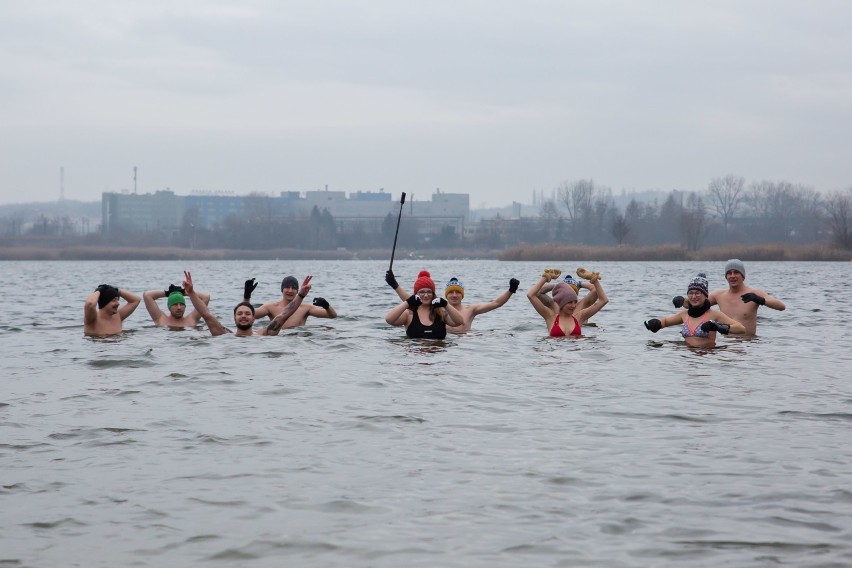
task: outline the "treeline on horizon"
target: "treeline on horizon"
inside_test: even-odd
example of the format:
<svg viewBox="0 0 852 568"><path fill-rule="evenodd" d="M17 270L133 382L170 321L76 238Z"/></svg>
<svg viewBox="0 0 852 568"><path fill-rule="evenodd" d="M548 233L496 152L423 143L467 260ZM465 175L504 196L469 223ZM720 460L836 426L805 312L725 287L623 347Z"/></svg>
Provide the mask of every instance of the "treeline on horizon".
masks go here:
<svg viewBox="0 0 852 568"><path fill-rule="evenodd" d="M562 246L601 247L636 250L630 255L637 258L649 254L635 251L652 248L674 260L708 247L776 245L821 245L849 251L852 247L852 187L824 195L802 184L763 181L746 185L744 178L731 175L712 179L704 192L671 191L661 203L632 200L622 209L616 205L611 190L588 179L566 182L555 189L551 199L544 200L538 216L511 218L498 216L468 224L462 236L451 224L440 226L403 215L398 234L398 247L435 256L443 250L464 250L469 257L477 256L474 251L506 251L502 256L518 254ZM313 209L309 216L284 218L260 207L230 217L214 228L199 228L190 210L178 230L141 232L115 231L110 234L73 235L58 222L45 219L23 235L10 231L0 218L0 247L121 247L211 250L275 251L279 250L326 251L364 251L387 248L393 242L397 218L389 213L376 228L336 219L326 210Z"/></svg>
<svg viewBox="0 0 852 568"><path fill-rule="evenodd" d="M746 261L852 261L852 252L823 244L797 245L773 244L708 247L694 252L677 245L664 245L652 247L612 246L581 246L546 243L537 245L521 245L500 250L447 248L443 249L418 249L396 248L395 260L482 260L568 262L583 261L622 261L645 262L684 261L721 261L736 258ZM47 246L32 246L0 247L0 261L74 261L97 260L148 261L303 260L325 261L338 260L389 260L391 248L351 250L346 249L316 250L287 248L251 250L231 249L192 249L176 247L145 247L98 245Z"/></svg>

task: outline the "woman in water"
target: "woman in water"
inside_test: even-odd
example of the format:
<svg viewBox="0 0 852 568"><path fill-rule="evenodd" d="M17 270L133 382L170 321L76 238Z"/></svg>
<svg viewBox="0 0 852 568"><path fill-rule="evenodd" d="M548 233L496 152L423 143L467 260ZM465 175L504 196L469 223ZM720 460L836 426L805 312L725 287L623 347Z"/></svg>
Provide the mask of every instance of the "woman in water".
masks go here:
<svg viewBox="0 0 852 568"><path fill-rule="evenodd" d="M454 326L460 325L463 321L462 315L443 298L436 297L436 287L428 271L422 270L418 275L413 288L415 293L387 312L385 319L388 324L396 326L404 325L408 338L446 339L447 325ZM396 284L395 278L393 284Z"/></svg>
<svg viewBox="0 0 852 568"><path fill-rule="evenodd" d="M592 304L582 309L577 309L578 296L572 286L565 282L560 282L553 288L552 293L555 306L551 306L543 302L539 295L543 286L551 280L557 278L562 272L557 269L546 269L539 280L528 290L527 297L535 309L544 318L550 337L561 337L568 336L577 337L581 336L581 325L608 303L608 298L599 280L601 274L588 272L581 268L577 268L577 274L586 279L593 285L597 296Z"/></svg>
<svg viewBox="0 0 852 568"><path fill-rule="evenodd" d="M700 347L714 347L717 332L726 335L730 333L737 334L742 334L746 332L745 327L740 323L719 311L711 309L711 305L708 299L709 293L708 281L704 273L700 273L688 283L685 309L676 314L661 319L651 319L643 323L646 328L655 333L666 327L681 324L681 334L689 346Z"/></svg>

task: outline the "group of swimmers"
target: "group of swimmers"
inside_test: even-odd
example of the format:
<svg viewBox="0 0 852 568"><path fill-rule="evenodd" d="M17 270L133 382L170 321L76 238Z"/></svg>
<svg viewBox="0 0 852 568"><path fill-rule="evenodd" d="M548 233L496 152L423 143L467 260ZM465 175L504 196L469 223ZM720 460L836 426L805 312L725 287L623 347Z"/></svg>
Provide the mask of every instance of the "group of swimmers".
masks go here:
<svg viewBox="0 0 852 568"><path fill-rule="evenodd" d="M337 318L337 313L327 300L321 297L316 297L310 305L302 303L310 291L312 278L309 274L300 285L294 276L286 276L281 283L281 299L270 301L256 308L251 302L251 296L258 284L254 278L245 281L242 301L235 306L233 316L236 329L233 333L238 336L265 335L277 335L281 329L304 325L309 316L324 318ZM196 290L190 273L185 271L182 286L169 285L167 290L151 290L144 292L142 296L149 314L155 325L178 329L196 327L202 318L213 336L231 333L208 308L210 293ZM87 298L84 307L84 335L100 337L115 335L122 331L122 322L134 312L141 300L137 294L102 283ZM255 320L268 316L270 321L266 326L258 329L254 328ZM161 310L156 300L166 298L167 314ZM188 297L194 311L186 313Z"/></svg>
<svg viewBox="0 0 852 568"><path fill-rule="evenodd" d="M671 302L680 312L661 319L655 318L643 322L646 328L655 333L662 328L680 324L682 335L689 346L706 347L715 345L716 333L755 335L757 309L763 305L776 310L785 310L784 303L763 291L745 286L745 268L742 261L733 258L724 266L728 288L710 292L706 275L701 272L688 283L686 297L676 295ZM469 331L476 316L504 306L518 289L519 280L511 278L507 289L490 302L464 305L464 284L454 276L447 283L443 297L438 297L435 283L428 271L420 271L410 294L400 286L392 270L387 270L385 280L402 301L386 313L385 320L389 325L404 326L406 334L410 338L444 339L448 333L459 334ZM559 281L561 270L545 269L541 276L527 292L527 299L544 320L550 337L580 337L583 326L609 302L599 274L578 267L577 278L569 274ZM245 281L243 299L234 309L235 336L277 335L281 329L304 325L308 317L334 318L338 315L326 299L317 297L310 305L302 303L310 291L312 278L309 274L300 285L295 277L289 275L281 283L282 298L255 307L250 300L257 283L254 278ZM149 290L142 295L154 325L176 328L195 327L202 318L213 336L231 333L208 308L210 293L195 290L190 272L185 272L182 287L171 285L165 290ZM103 283L87 298L84 310L84 334L92 336L107 336L122 332L122 323L140 304L140 296ZM270 321L265 327L254 329L255 321L267 316ZM165 297L168 313L163 313L156 302ZM187 296L194 310L186 314ZM578 296L583 289L588 291L583 297Z"/></svg>

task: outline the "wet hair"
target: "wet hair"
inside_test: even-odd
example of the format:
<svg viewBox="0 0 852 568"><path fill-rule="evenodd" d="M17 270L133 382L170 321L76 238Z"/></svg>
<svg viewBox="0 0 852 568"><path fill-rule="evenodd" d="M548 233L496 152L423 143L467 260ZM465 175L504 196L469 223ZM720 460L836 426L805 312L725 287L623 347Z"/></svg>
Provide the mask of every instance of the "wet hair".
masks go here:
<svg viewBox="0 0 852 568"><path fill-rule="evenodd" d="M293 276L287 276L282 280L281 287L282 292L286 288L292 288L299 289L299 284L297 279Z"/></svg>
<svg viewBox="0 0 852 568"><path fill-rule="evenodd" d="M249 302L248 301L244 301L239 303L235 306L233 311L235 316L236 315L236 311L242 306L246 306L250 309L253 316L255 315L255 309L253 305Z"/></svg>
<svg viewBox="0 0 852 568"><path fill-rule="evenodd" d="M96 289L101 292L97 301L99 309L103 309L117 297L119 296L119 289L110 285L102 284Z"/></svg>

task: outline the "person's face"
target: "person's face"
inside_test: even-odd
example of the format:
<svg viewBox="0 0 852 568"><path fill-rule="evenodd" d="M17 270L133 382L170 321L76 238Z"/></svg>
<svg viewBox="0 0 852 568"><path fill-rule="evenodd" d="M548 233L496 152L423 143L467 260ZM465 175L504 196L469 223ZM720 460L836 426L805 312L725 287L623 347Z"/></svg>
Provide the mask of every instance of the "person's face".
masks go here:
<svg viewBox="0 0 852 568"><path fill-rule="evenodd" d="M298 292L298 288L290 286L285 286L287 287L282 288L282 293L285 299L288 303L294 299Z"/></svg>
<svg viewBox="0 0 852 568"><path fill-rule="evenodd" d="M107 304L105 305L103 309L106 310L108 314L113 315L117 314L120 304L120 297L116 297Z"/></svg>
<svg viewBox="0 0 852 568"><path fill-rule="evenodd" d="M735 270L728 270L725 275L727 281L731 286L735 286L744 283L744 276L739 272Z"/></svg>
<svg viewBox="0 0 852 568"><path fill-rule="evenodd" d="M570 300L561 307L560 311L565 314L571 315L576 308L578 301L576 300Z"/></svg>
<svg viewBox="0 0 852 568"><path fill-rule="evenodd" d="M461 303L463 297L460 291L454 289L445 295L448 303L455 306Z"/></svg>
<svg viewBox="0 0 852 568"><path fill-rule="evenodd" d="M171 315L175 318L179 319L184 316L186 307L185 304L177 303L172 305L169 309Z"/></svg>
<svg viewBox="0 0 852 568"><path fill-rule="evenodd" d="M699 306L704 304L705 297L703 293L697 290L692 289L687 294L687 299L691 306Z"/></svg>
<svg viewBox="0 0 852 568"><path fill-rule="evenodd" d="M424 289L426 288L416 291L416 295L419 297L423 304L430 304L434 297L434 292L430 289Z"/></svg>
<svg viewBox="0 0 852 568"><path fill-rule="evenodd" d="M234 320L237 327L243 330L250 329L254 322L255 318L250 308L246 306L239 306L234 314Z"/></svg>

